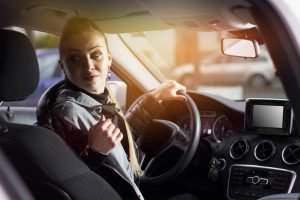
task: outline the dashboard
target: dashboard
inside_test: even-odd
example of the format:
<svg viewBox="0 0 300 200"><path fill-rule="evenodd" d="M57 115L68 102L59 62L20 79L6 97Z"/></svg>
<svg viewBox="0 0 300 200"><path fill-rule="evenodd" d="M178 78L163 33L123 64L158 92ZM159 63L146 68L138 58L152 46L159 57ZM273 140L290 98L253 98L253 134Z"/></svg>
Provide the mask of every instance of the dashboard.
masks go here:
<svg viewBox="0 0 300 200"><path fill-rule="evenodd" d="M202 124L202 137L210 143L212 150L212 158L210 164L210 172L218 173L218 181L223 185L224 195L229 199L239 199L252 200L268 195L282 193L299 192L300 182L297 177L300 175L300 138L292 124L293 121L291 107L287 100L259 99L249 100L242 103L239 110L232 106L233 102L223 102L218 99L203 96L199 96L195 98L200 109ZM213 106L213 109L206 110L204 105Z"/></svg>
<svg viewBox="0 0 300 200"><path fill-rule="evenodd" d="M296 130L292 125L292 111L287 112L277 108L275 109L283 112L274 112L274 107L279 102L271 99L266 106L263 102L263 110L272 112L266 114L262 119L257 120L255 116L262 116L261 111L262 106L252 106L255 108L252 114L254 126L249 129L245 126L245 121L247 121L246 102L239 102L227 100L217 97L194 93L190 93L198 107L201 118L201 139L209 144L211 149L211 158L209 164L208 176L210 177L213 172L213 181L220 183L223 187L223 192L227 199L232 200L236 199L249 200L253 200L268 195L282 193L299 192L300 184L299 178L300 174L300 137L296 134ZM178 124L188 124L188 116L177 115L176 118ZM270 119L281 119L283 126L277 123L274 124ZM274 116L275 113L282 113L283 117ZM286 125L291 123L291 128ZM263 127L271 125L275 127ZM289 130L290 132L283 131L281 130ZM198 162L202 162L200 157ZM258 115L254 111L260 113Z"/></svg>
<svg viewBox="0 0 300 200"><path fill-rule="evenodd" d="M225 139L236 134L237 132L238 131L234 129L233 123L227 115L222 113L218 113L215 111L211 111L203 110L205 111L201 111L202 134L202 137L207 137L211 136L215 142L219 143L223 141Z"/></svg>
<svg viewBox="0 0 300 200"><path fill-rule="evenodd" d="M201 120L201 138L209 138L212 142L219 143L223 141L227 138L238 134L243 129L244 121L244 102L237 102L226 99L218 96L200 95L192 94L192 96L198 106L200 112Z"/></svg>
<svg viewBox="0 0 300 200"><path fill-rule="evenodd" d="M191 93L190 95L194 100L198 108L200 113L201 123L201 138L208 138L216 143L220 143L227 138L238 134L243 129L244 123L244 102L238 102L232 101L218 97L206 95L201 95L197 93ZM183 108L176 104L171 106L170 110L177 110L174 115L173 120L181 127L188 132L189 116L179 114L188 112L182 109ZM238 104L240 106L235 106Z"/></svg>

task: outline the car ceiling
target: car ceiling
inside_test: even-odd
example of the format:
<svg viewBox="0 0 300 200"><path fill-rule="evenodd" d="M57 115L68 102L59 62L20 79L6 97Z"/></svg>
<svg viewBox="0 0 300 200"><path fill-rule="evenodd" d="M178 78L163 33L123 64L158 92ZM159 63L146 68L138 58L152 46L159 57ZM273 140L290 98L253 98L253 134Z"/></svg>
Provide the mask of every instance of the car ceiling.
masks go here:
<svg viewBox="0 0 300 200"><path fill-rule="evenodd" d="M87 17L94 20L101 28L105 32L131 32L147 30L167 29L176 26L205 31L244 29L254 26L248 23L253 21L249 14L249 9L250 5L244 0L164 0L101 0L63 0L2 0L0 3L0 26L18 26L30 29L59 34L64 24L70 17L77 16Z"/></svg>

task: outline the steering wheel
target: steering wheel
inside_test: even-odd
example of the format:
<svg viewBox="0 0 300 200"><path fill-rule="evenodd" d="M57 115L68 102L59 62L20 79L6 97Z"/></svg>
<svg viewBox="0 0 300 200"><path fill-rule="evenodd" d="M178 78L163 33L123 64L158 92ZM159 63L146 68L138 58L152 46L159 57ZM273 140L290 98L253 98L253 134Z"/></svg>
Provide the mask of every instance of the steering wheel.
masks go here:
<svg viewBox="0 0 300 200"><path fill-rule="evenodd" d="M151 159L145 167L143 176L141 177L141 181L145 183L162 183L175 177L184 171L189 164L192 160L198 148L200 140L201 131L201 127L200 114L196 105L193 99L187 94L181 92L181 95L185 95L186 99L185 103L187 107L190 121L189 126L190 133L188 136L183 130L183 129L173 122L166 120L156 119L152 120L167 126L172 131L172 135L169 141L167 146ZM178 160L175 165L166 171L158 175L149 175L148 171L149 172L155 163L159 162L159 158L163 155L163 153L173 146L175 146L183 152Z"/></svg>

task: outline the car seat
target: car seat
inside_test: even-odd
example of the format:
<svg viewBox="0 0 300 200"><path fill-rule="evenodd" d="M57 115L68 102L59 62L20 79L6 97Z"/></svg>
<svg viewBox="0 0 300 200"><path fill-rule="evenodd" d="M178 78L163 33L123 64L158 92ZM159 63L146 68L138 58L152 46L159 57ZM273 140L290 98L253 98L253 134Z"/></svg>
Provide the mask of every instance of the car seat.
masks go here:
<svg viewBox="0 0 300 200"><path fill-rule="evenodd" d="M37 125L48 128L48 129L52 129L53 126L52 123L51 109L53 108L53 102L55 102L55 98L57 97L57 93L59 89L59 88L63 86L65 82L65 80L63 80L59 82L48 88L41 96L38 102L36 113L37 119Z"/></svg>
<svg viewBox="0 0 300 200"><path fill-rule="evenodd" d="M113 199L121 199L117 193L104 179L93 172L86 166L58 136L49 130L41 127L11 123L1 119L0 124L0 147L6 156L12 163L31 191L35 199L52 200L80 200ZM0 43L2 46L0 49L0 101L15 101L24 99L33 92L37 85L39 76L37 59L33 48L28 38L21 33L9 30L0 30Z"/></svg>

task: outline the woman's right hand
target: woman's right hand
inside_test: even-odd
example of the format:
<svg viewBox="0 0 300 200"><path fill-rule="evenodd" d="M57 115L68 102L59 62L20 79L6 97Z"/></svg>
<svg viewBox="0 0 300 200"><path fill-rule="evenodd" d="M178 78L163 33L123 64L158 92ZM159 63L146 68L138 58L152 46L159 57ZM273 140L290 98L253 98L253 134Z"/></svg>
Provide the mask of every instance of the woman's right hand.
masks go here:
<svg viewBox="0 0 300 200"><path fill-rule="evenodd" d="M112 119L107 119L103 116L101 120L95 125L91 128L88 134L88 145L92 150L106 155L110 153L114 147L120 143L123 138L123 135L119 128L116 127L111 120Z"/></svg>

